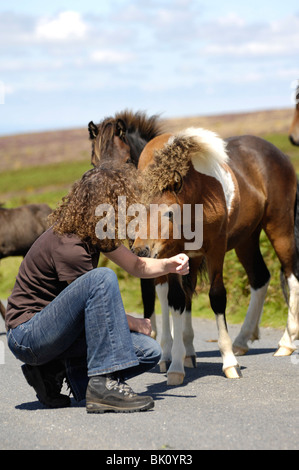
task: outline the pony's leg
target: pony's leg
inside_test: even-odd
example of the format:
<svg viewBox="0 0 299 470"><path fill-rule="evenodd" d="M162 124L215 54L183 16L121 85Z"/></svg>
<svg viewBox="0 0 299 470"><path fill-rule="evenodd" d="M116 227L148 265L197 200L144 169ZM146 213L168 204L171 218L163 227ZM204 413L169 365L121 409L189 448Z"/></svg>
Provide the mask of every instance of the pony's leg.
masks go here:
<svg viewBox="0 0 299 470"><path fill-rule="evenodd" d="M186 294L186 306L185 310L183 314L183 339L186 351L186 355L184 363L185 367L196 368L196 353L193 344L194 337L194 333L192 325L192 296L194 292L196 287L197 281L198 270L201 264L202 260L195 260L191 258L189 262L190 268L189 275L182 278L182 282L184 290Z"/></svg>
<svg viewBox="0 0 299 470"><path fill-rule="evenodd" d="M141 290L144 309L144 318L149 318L151 322L152 331L151 336L152 338L156 339L157 335L157 329L155 311L155 283L154 279L140 279L141 286Z"/></svg>
<svg viewBox="0 0 299 470"><path fill-rule="evenodd" d="M282 337L279 342L279 346L278 350L273 355L277 357L284 356L288 356L292 354L296 349L295 340L299 339L299 282L293 273L287 279L289 290L289 304L287 324L286 328Z"/></svg>
<svg viewBox="0 0 299 470"><path fill-rule="evenodd" d="M165 282L156 285L156 291L161 305L162 317L162 327L161 342L162 354L161 359L159 364L160 368L160 372L166 373L167 368L171 361L171 352L173 341L171 333L170 324L169 312L168 297L168 293L169 289L168 282Z"/></svg>
<svg viewBox="0 0 299 470"><path fill-rule="evenodd" d="M279 343L279 347L274 356L290 356L296 349L295 340L299 338L299 283L298 274L296 275L294 271L298 271L298 262L296 253L294 233L293 220L286 217L283 224L275 226L275 230L271 227L264 228L281 263L282 271L286 277L289 289L288 316L286 329Z"/></svg>
<svg viewBox="0 0 299 470"><path fill-rule="evenodd" d="M233 350L236 356L240 356L245 354L249 351L248 341L254 342L260 338L259 333L259 325L260 319L262 315L264 303L266 295L268 288L269 282L263 286L257 289L250 287L251 293L250 301L247 313L244 322L238 335L235 339L233 345Z"/></svg>
<svg viewBox="0 0 299 470"><path fill-rule="evenodd" d="M175 275L168 275L169 283L168 301L171 311L173 323L173 341L171 353L171 364L168 370L167 377L167 385L178 385L182 384L185 376L184 365L184 361L186 353L183 338L183 317L185 309L185 294L180 284L179 276Z"/></svg>
<svg viewBox="0 0 299 470"><path fill-rule="evenodd" d="M196 368L196 353L193 345L194 335L192 324L191 299L186 302L186 308L183 314L183 340L185 348L186 354L184 363L185 367Z"/></svg>
<svg viewBox="0 0 299 470"><path fill-rule="evenodd" d="M258 230L247 242L236 249L236 253L248 276L251 292L250 302L249 305L245 320L240 331L233 344L233 350L236 355L244 355L249 349L248 342L259 339L259 324L270 279L270 274L266 266L260 251L259 242L260 230Z"/></svg>
<svg viewBox="0 0 299 470"><path fill-rule="evenodd" d="M222 269L224 256L223 257L221 267L221 269L216 269L208 265L208 268L211 285L209 294L211 306L215 314L218 331L218 343L223 362L223 372L227 378L238 378L242 377L237 360L233 352L232 343L228 333L225 313L226 307L226 290L223 281Z"/></svg>
<svg viewBox="0 0 299 470"><path fill-rule="evenodd" d="M176 310L172 307L171 309L173 324L173 342L171 354L172 356L171 364L168 370L167 377L167 385L179 385L183 383L184 378L185 374L184 367L184 361L186 353L183 338L183 314L180 310Z"/></svg>

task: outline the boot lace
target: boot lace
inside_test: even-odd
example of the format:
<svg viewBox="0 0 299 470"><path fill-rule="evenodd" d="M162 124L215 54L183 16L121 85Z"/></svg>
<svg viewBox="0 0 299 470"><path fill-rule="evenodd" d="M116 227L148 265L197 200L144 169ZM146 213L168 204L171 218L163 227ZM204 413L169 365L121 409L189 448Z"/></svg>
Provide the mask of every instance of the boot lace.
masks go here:
<svg viewBox="0 0 299 470"><path fill-rule="evenodd" d="M136 394L132 389L125 381L120 378L107 377L106 384L107 389L112 390L112 389L121 393L125 396L131 397L136 396Z"/></svg>

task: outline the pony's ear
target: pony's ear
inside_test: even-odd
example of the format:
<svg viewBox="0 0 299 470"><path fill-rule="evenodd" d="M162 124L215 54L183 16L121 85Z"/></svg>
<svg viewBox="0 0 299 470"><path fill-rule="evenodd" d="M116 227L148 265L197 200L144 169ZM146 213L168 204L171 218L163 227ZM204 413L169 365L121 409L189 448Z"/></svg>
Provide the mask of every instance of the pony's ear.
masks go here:
<svg viewBox="0 0 299 470"><path fill-rule="evenodd" d="M126 126L123 120L121 119L117 119L115 126L115 135L118 136L124 141L125 139L126 129L127 131Z"/></svg>
<svg viewBox="0 0 299 470"><path fill-rule="evenodd" d="M114 161L119 160L124 163L131 163L130 153L130 149L129 145L125 142L118 136L114 136L113 138L113 142L112 157Z"/></svg>
<svg viewBox="0 0 299 470"><path fill-rule="evenodd" d="M90 121L88 125L89 135L91 140L95 139L97 136L99 131L97 126L92 122L94 121Z"/></svg>
<svg viewBox="0 0 299 470"><path fill-rule="evenodd" d="M167 189L176 193L178 193L181 191L183 183L183 179L180 173L176 170L173 172L172 179L170 176L169 183Z"/></svg>

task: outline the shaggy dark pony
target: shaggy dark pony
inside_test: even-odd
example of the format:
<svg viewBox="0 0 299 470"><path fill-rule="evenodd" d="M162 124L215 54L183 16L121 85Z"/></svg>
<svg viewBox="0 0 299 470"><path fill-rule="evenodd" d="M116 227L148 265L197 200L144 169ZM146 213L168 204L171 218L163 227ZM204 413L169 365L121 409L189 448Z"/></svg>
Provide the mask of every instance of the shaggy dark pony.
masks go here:
<svg viewBox="0 0 299 470"><path fill-rule="evenodd" d="M120 112L116 113L114 117L105 118L101 123L96 125L91 121L88 126L89 134L92 143L91 162L95 167L102 162L107 160L112 161L116 165L131 163L137 168L140 155L146 144L163 132L159 116L156 115L149 117L142 111L134 113L128 110ZM140 279L141 289L144 311L144 318L151 318L153 332L151 336L156 337L155 310L155 287L153 279Z"/></svg>
<svg viewBox="0 0 299 470"><path fill-rule="evenodd" d="M47 216L53 211L47 204L30 204L11 209L5 208L0 203L0 259L12 256L25 256L28 251L37 238L48 228ZM3 318L5 317L5 306L0 302L0 312Z"/></svg>
<svg viewBox="0 0 299 470"><path fill-rule="evenodd" d="M5 208L0 203L0 259L10 256L24 256L38 237L48 228L47 219L52 210L47 204L30 204L11 209Z"/></svg>
<svg viewBox="0 0 299 470"><path fill-rule="evenodd" d="M88 125L89 135L92 142L92 146L91 163L96 167L102 160L110 159L117 161L132 163L137 167L140 154L147 142L151 140L162 132L161 125L158 121L159 117L156 115L149 117L143 112L139 112L133 113L132 111L127 110L117 113L113 117L108 117L96 125L91 121Z"/></svg>

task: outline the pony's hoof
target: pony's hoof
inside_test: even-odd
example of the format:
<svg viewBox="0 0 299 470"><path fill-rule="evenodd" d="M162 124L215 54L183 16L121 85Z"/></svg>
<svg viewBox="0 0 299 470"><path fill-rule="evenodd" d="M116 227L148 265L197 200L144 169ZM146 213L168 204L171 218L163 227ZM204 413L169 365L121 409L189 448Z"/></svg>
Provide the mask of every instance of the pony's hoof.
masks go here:
<svg viewBox="0 0 299 470"><path fill-rule="evenodd" d="M167 361L162 361L159 363L160 373L166 373L169 366L169 362Z"/></svg>
<svg viewBox="0 0 299 470"><path fill-rule="evenodd" d="M184 379L184 373L174 372L169 372L167 375L167 385L180 385L183 383Z"/></svg>
<svg viewBox="0 0 299 470"><path fill-rule="evenodd" d="M230 379L237 379L242 378L242 374L240 369L239 366L230 366L232 367L227 367L224 371L225 376Z"/></svg>
<svg viewBox="0 0 299 470"><path fill-rule="evenodd" d="M233 352L235 356L242 356L246 354L248 352L249 348L238 346L233 346Z"/></svg>
<svg viewBox="0 0 299 470"><path fill-rule="evenodd" d="M195 368L197 367L196 362L196 356L194 355L190 356L186 356L184 362L184 366L188 368Z"/></svg>
<svg viewBox="0 0 299 470"><path fill-rule="evenodd" d="M275 357L284 357L292 355L292 354L295 350L294 348L290 348L285 346L280 346L277 350L273 355Z"/></svg>

